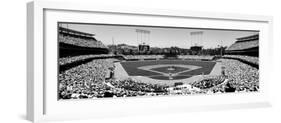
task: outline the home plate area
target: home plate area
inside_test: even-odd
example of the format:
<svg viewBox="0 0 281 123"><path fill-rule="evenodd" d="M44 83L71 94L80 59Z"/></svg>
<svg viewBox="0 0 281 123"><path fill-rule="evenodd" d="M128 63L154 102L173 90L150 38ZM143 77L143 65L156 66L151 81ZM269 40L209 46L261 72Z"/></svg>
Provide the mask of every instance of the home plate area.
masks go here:
<svg viewBox="0 0 281 123"><path fill-rule="evenodd" d="M114 76L118 78L116 79L124 79L129 77L130 78L141 81L146 83L166 85L173 85L177 82L188 83L193 82L207 75L220 75L221 71L221 64L213 61L203 61L181 60L149 60L147 61L127 61L115 63L116 69L115 73L117 74Z"/></svg>

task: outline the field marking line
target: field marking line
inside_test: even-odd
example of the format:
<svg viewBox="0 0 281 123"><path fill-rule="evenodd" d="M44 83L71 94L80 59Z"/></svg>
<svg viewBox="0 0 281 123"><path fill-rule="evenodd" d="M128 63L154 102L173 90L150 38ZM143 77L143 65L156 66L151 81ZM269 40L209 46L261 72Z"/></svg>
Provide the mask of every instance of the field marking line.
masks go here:
<svg viewBox="0 0 281 123"><path fill-rule="evenodd" d="M131 77L129 75L123 67L120 62L116 62L114 63L115 67L114 72L114 77L116 77L118 79L125 79Z"/></svg>
<svg viewBox="0 0 281 123"><path fill-rule="evenodd" d="M216 63L209 75L221 75L222 67L222 66L221 62L216 62Z"/></svg>
<svg viewBox="0 0 281 123"><path fill-rule="evenodd" d="M202 68L203 67L193 65L189 65L175 64L161 64L159 65L150 65L138 67L138 69L144 70L157 73L161 74L165 76L169 76L169 73L165 73L160 71L152 70L153 68L168 67L173 66L177 67L188 68L188 70L184 70L176 73L173 73L173 75L178 75L182 73L198 69Z"/></svg>

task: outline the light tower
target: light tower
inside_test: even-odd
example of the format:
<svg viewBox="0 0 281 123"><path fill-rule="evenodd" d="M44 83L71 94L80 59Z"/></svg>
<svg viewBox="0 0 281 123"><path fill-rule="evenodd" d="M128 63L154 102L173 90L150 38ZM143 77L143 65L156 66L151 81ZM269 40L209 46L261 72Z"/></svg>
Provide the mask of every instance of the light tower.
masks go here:
<svg viewBox="0 0 281 123"><path fill-rule="evenodd" d="M137 42L139 42L139 51L141 52L145 52L149 51L150 47L149 45L150 39L150 32L149 30L137 29L136 28L137 38Z"/></svg>
<svg viewBox="0 0 281 123"><path fill-rule="evenodd" d="M203 33L205 32L201 31L193 31L195 32L190 32L190 34L191 40L190 38L191 42L191 46L196 46L199 45L197 44L202 45L203 41ZM193 41L194 44L192 44Z"/></svg>
<svg viewBox="0 0 281 123"><path fill-rule="evenodd" d="M149 44L150 40L150 31L149 30L137 29L136 28L137 38L137 42L140 42L140 44Z"/></svg>
<svg viewBox="0 0 281 123"><path fill-rule="evenodd" d="M203 43L203 31L193 31L195 32L190 32L191 41L191 45L190 49L192 52L192 54L198 55L201 51L203 48L202 41ZM193 45L192 42L195 42Z"/></svg>

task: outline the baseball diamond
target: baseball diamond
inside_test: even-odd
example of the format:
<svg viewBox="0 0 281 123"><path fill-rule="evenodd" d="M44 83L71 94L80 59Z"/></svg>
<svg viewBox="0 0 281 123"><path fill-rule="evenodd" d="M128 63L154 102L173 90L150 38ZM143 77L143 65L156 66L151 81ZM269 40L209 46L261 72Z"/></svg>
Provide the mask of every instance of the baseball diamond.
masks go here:
<svg viewBox="0 0 281 123"><path fill-rule="evenodd" d="M156 61L150 60L152 61L137 61L125 62L121 62L122 65L128 74L128 75L133 76L144 76L149 77L155 79L164 80L168 80L168 74L170 73L174 74L174 79L181 79L188 78L195 75L208 74L211 72L216 63L217 62L197 61L175 60L172 61L168 60L160 60ZM171 67L175 67L175 70L167 70ZM152 65L156 65L156 66L150 69L149 69ZM148 69L143 68L148 67Z"/></svg>
<svg viewBox="0 0 281 123"><path fill-rule="evenodd" d="M129 77L134 79L136 80L140 80L143 82L155 84L168 85L173 85L178 82L189 83L195 80L198 80L198 78L202 78L205 75L220 75L221 73L221 64L220 62L208 61L204 61L184 60L146 60L142 61L127 61L119 62L115 63L116 69L115 68L116 78L121 79L125 79Z"/></svg>

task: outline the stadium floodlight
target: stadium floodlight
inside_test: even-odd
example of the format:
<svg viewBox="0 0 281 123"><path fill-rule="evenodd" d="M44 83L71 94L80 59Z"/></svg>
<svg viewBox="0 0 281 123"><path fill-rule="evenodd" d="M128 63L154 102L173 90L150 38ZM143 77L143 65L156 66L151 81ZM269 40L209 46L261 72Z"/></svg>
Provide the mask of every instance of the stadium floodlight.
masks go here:
<svg viewBox="0 0 281 123"><path fill-rule="evenodd" d="M140 44L146 43L147 45L150 40L150 31L149 30L137 29L136 28L137 38L137 42L140 42Z"/></svg>
<svg viewBox="0 0 281 123"><path fill-rule="evenodd" d="M202 31L193 31L195 32L190 32L191 40L191 45L193 45L192 42L194 42L197 46L197 44L201 44L202 45L203 40L203 36L204 32Z"/></svg>

